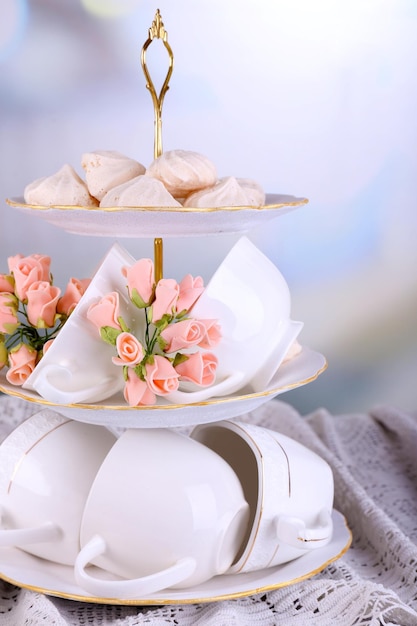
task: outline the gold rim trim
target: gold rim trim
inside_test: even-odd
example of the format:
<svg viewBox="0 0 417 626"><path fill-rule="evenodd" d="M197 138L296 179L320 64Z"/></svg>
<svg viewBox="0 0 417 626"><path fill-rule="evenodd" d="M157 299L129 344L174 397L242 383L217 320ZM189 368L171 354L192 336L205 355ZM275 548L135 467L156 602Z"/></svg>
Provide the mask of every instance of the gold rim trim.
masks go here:
<svg viewBox="0 0 417 626"><path fill-rule="evenodd" d="M17 397L26 401L46 406L80 409L86 409L98 411L104 410L109 411L127 411L131 412L150 411L163 411L214 405L276 395L282 392L305 385L317 379L328 367L328 363L326 359L324 365L320 368L310 377L300 380L278 387L261 392L255 392L250 394L225 396L196 403L143 406L138 406L134 407L127 405L91 404L60 404L54 403L45 399L40 396L30 396L20 391L6 387L0 382L0 391L7 395Z"/></svg>
<svg viewBox="0 0 417 626"><path fill-rule="evenodd" d="M22 588L27 589L33 592L71 600L100 604L108 604L128 606L145 606L166 605L189 604L208 603L236 599L270 591L296 584L312 577L318 574L332 563L339 559L347 552L351 545L352 541L352 533L347 524L346 518L342 514L338 514L343 518L344 527L347 532L348 536L346 543L342 549L335 555L327 560L319 566L308 572L302 575L289 580L278 583L273 583L251 589L234 592L208 597L178 598L180 599L159 597L142 599L123 600L116 598L106 598L75 595L57 590L46 589L35 585L23 584L0 572L0 578L9 583Z"/></svg>
<svg viewBox="0 0 417 626"><path fill-rule="evenodd" d="M186 213L202 213L229 212L250 211L257 212L280 209L280 208L301 206L306 204L310 201L306 198L286 197L294 199L285 201L258 206L232 206L199 208L185 207L154 207L150 206L138 207L90 207L74 205L55 205L47 206L31 204L26 203L17 199L6 199L6 202L9 206L28 210L41 211L55 210L62 211L76 211L107 213L130 212Z"/></svg>

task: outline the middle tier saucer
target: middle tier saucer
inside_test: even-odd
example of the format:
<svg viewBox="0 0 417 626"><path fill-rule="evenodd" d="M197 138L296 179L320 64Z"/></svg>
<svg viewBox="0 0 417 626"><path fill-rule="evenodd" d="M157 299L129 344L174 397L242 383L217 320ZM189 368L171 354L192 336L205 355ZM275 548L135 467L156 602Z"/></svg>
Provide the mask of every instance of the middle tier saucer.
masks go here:
<svg viewBox="0 0 417 626"><path fill-rule="evenodd" d="M314 381L327 367L327 361L323 355L303 346L300 353L289 361L282 364L264 390L245 394L245 388L236 393L221 397L214 397L202 402L184 405L163 403L151 406L132 407L125 404L121 393L105 401L92 404L58 404L47 401L35 392L21 389L8 383L3 372L0 372L0 392L23 399L27 401L53 408L68 418L97 425L120 428L161 428L184 427L230 419L252 411L269 400L283 393Z"/></svg>

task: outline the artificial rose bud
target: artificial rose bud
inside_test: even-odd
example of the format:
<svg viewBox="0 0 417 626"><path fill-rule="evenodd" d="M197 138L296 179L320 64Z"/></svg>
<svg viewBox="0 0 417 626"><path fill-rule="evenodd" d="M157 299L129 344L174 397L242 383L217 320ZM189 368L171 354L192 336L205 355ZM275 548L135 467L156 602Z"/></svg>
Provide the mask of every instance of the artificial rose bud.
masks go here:
<svg viewBox="0 0 417 626"><path fill-rule="evenodd" d="M27 298L26 294L29 287L34 283L40 281L51 282L50 265L51 260L49 256L35 254L25 257L18 255L14 257L9 257L8 262L9 270L13 275L15 282L15 293L20 300L25 302Z"/></svg>
<svg viewBox="0 0 417 626"><path fill-rule="evenodd" d="M179 284L173 279L162 279L158 281L155 291L155 299L152 305L152 322L155 323L161 320L164 315L171 317L173 316L176 310L176 305L179 293Z"/></svg>
<svg viewBox="0 0 417 626"><path fill-rule="evenodd" d="M129 267L126 266L122 268L122 273L127 279L127 283L129 296L136 306L143 308L149 305L153 299L155 283L154 272L154 266L151 259L144 258L137 261L133 266Z"/></svg>
<svg viewBox="0 0 417 626"><path fill-rule="evenodd" d="M63 296L58 300L57 307L57 312L64 315L69 316L75 308L91 281L91 279L82 279L70 278Z"/></svg>
<svg viewBox="0 0 417 626"><path fill-rule="evenodd" d="M177 390L179 385L178 379L179 375L174 368L168 359L162 356L157 355L152 358L153 363L146 363L146 372L145 379L151 391L157 395L163 396Z"/></svg>
<svg viewBox="0 0 417 626"><path fill-rule="evenodd" d="M119 357L112 357L112 361L115 365L128 366L133 366L139 364L142 360L144 356L143 346L135 336L128 332L122 332L117 336L116 343L116 347Z"/></svg>
<svg viewBox="0 0 417 626"><path fill-rule="evenodd" d="M125 400L129 406L152 405L156 403L156 396L150 389L147 383L139 378L132 368L128 368L127 373L127 377L124 389L124 396Z"/></svg>
<svg viewBox="0 0 417 626"><path fill-rule="evenodd" d="M18 304L17 298L13 294L6 292L2 292L0 295L0 332L7 334L12 334L17 329L20 324L19 320L17 316Z"/></svg>
<svg viewBox="0 0 417 626"><path fill-rule="evenodd" d="M15 283L14 279L12 275L2 274L0 274L0 292L14 293Z"/></svg>
<svg viewBox="0 0 417 626"><path fill-rule="evenodd" d="M34 326L38 328L51 328L55 325L57 312L57 304L61 291L58 287L55 287L46 281L38 281L31 284L26 292L27 300L27 313L28 321Z"/></svg>
<svg viewBox="0 0 417 626"><path fill-rule="evenodd" d="M218 359L214 354L207 352L197 352L190 355L186 355L187 359L178 364L175 368L177 372L180 376L180 380L184 380L192 382L200 386L206 387L211 385L215 382Z"/></svg>
<svg viewBox="0 0 417 626"><path fill-rule="evenodd" d="M186 319L169 325L161 331L160 336L163 341L163 350L168 353L175 352L197 345L203 340L206 332L205 326L199 320L191 319Z"/></svg>
<svg viewBox="0 0 417 626"><path fill-rule="evenodd" d="M21 344L9 351L9 368L6 374L6 378L9 383L15 385L22 385L32 373L35 367L37 359L37 352L34 348L22 343Z"/></svg>
<svg viewBox="0 0 417 626"><path fill-rule="evenodd" d="M118 292L111 292L89 307L87 311L87 319L95 325L99 332L102 327L108 326L121 331L119 320L120 315L119 296Z"/></svg>
<svg viewBox="0 0 417 626"><path fill-rule="evenodd" d="M198 344L201 348L205 349L209 349L215 347L220 341L222 336L221 333L221 328L217 319L200 319L199 321L205 328L205 333L202 341Z"/></svg>
<svg viewBox="0 0 417 626"><path fill-rule="evenodd" d="M179 295L176 306L177 313L186 312L190 311L204 290L204 283L202 277L194 277L190 274L187 274L179 284Z"/></svg>

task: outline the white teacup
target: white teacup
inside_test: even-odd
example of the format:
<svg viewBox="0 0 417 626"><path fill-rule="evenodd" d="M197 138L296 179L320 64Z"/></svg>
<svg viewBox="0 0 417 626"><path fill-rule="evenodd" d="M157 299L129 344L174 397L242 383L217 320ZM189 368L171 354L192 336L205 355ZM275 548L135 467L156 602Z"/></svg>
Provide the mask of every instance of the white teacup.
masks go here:
<svg viewBox="0 0 417 626"><path fill-rule="evenodd" d="M290 561L310 551L326 545L332 538L333 526L331 517L334 492L332 471L327 463L315 453L294 440L276 432L256 425L230 421L225 421L215 424L199 425L191 432L191 437L207 446L225 459L235 471L240 480L250 508L250 521L242 549L228 573L239 573L266 568Z"/></svg>
<svg viewBox="0 0 417 626"><path fill-rule="evenodd" d="M134 258L118 244L114 244L109 251L100 265L87 289L69 318L48 350L24 384L24 388L34 390L47 400L59 404L65 404L98 402L111 396L123 389L124 381L119 368L112 363L113 347L102 340L97 330L87 318L86 313L90 305L102 297L113 291L119 292L121 313L125 320L131 321L130 305L123 275L121 269L134 263Z"/></svg>
<svg viewBox="0 0 417 626"><path fill-rule="evenodd" d="M92 486L85 508L80 535L82 548L75 564L75 580L89 593L100 597L135 598L170 587L184 587L202 582L229 569L239 550L247 529L249 510L239 481L231 467L219 456L208 448L180 433L167 429L129 429L122 434L105 459ZM92 563L113 576L111 580L99 573L88 565Z"/></svg>
<svg viewBox="0 0 417 626"><path fill-rule="evenodd" d="M290 291L284 278L275 265L246 237L241 237L229 252L212 277L192 310L193 317L204 319L218 319L221 327L222 337L220 343L211 350L218 358L216 382L210 387L194 391L177 391L166 397L175 403L187 403L203 401L211 397L231 394L248 385L250 391L261 391L266 387L282 362L291 345L301 331L303 323L290 320Z"/></svg>
<svg viewBox="0 0 417 626"><path fill-rule="evenodd" d="M79 530L84 507L91 485L104 458L116 440L115 436L106 428L73 421L49 410L43 410L19 425L0 445L0 546L14 546L46 559L72 566L79 551Z"/></svg>

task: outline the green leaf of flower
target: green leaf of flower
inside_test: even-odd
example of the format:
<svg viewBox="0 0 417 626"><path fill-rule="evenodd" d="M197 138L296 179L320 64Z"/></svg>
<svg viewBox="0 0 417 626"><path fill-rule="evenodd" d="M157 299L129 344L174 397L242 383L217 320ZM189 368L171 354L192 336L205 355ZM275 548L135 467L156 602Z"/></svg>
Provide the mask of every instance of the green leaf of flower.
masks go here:
<svg viewBox="0 0 417 626"><path fill-rule="evenodd" d="M186 355L179 352L175 355L173 362L173 366L174 368L181 363L182 363L188 360L189 358L190 357Z"/></svg>
<svg viewBox="0 0 417 626"><path fill-rule="evenodd" d="M135 306L136 306L141 309L146 308L149 304L144 302L144 301L137 290L137 289L134 288L131 293L131 300Z"/></svg>
<svg viewBox="0 0 417 626"><path fill-rule="evenodd" d="M128 326L126 324L124 320L120 315L117 319L118 323L119 323L121 328L123 332L130 332L130 330Z"/></svg>
<svg viewBox="0 0 417 626"><path fill-rule="evenodd" d="M102 339L111 345L116 345L116 342L118 335L122 332L118 329L114 328L110 326L105 326L100 328L100 335Z"/></svg>

